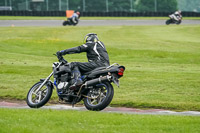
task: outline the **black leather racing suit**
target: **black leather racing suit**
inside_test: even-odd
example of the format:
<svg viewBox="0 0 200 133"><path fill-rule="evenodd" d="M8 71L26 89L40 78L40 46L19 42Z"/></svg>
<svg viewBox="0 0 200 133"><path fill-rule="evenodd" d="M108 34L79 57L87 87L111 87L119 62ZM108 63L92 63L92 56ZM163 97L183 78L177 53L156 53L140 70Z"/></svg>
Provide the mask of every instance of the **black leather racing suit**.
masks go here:
<svg viewBox="0 0 200 133"><path fill-rule="evenodd" d="M109 61L109 57L104 44L100 41L96 41L98 42L87 42L87 43L80 46L68 49L61 51L63 54L63 55L67 54L71 54L85 52L87 53L88 62L73 62L71 63L72 69L77 66L79 69L81 73L87 72L92 70L98 67L108 66L110 65Z"/></svg>

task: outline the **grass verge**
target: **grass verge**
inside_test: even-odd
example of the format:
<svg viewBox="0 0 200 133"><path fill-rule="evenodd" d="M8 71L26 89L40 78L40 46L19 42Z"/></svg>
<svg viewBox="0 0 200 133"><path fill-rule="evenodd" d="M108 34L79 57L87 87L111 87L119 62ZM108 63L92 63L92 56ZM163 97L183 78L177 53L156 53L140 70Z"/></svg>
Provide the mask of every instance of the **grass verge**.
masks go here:
<svg viewBox="0 0 200 133"><path fill-rule="evenodd" d="M29 89L34 83L39 81L40 78L44 78L48 76L52 70L51 64L57 60L52 54L57 52L57 51L81 45L85 34L93 32L98 34L100 39L105 43L109 54L111 63L115 63L116 62L126 67L125 75L120 81L120 88L115 87L114 85L115 91L114 99L110 105L131 107L150 108L159 108L179 110L196 110L200 111L200 40L199 36L200 32L200 26L198 25L192 26L186 25L173 26L116 26L62 27L1 27L0 32L0 60L0 98L7 99L19 99L24 100ZM85 62L87 61L85 53L80 54L66 55L65 57L69 62L76 61ZM54 91L52 99L57 99L56 92Z"/></svg>
<svg viewBox="0 0 200 133"><path fill-rule="evenodd" d="M142 133L186 133L199 133L200 131L199 125L200 121L200 117L190 116L178 116L156 115L134 115L126 114L108 113L85 111L77 111L55 110L46 110L38 109L40 110L35 109L29 110L31 109L4 109L0 108L0 127L1 125L0 132L3 133L13 133L30 132L28 133L43 132L53 133L60 132L68 132L95 133L93 132L100 133L104 132L115 133L127 132Z"/></svg>

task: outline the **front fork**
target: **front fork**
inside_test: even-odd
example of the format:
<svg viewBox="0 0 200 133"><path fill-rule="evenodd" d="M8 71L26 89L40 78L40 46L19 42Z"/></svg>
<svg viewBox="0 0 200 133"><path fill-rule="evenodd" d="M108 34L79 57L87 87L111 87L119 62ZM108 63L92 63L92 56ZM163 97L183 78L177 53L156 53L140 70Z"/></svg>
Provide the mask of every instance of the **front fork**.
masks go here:
<svg viewBox="0 0 200 133"><path fill-rule="evenodd" d="M53 74L53 71L43 82L36 91L36 95L40 89L45 85L48 80L49 82L49 80ZM61 67L59 66L63 63L59 63L57 67L56 65L56 68Z"/></svg>
<svg viewBox="0 0 200 133"><path fill-rule="evenodd" d="M53 74L53 71L43 82L35 92L37 94L40 89L48 82L46 81L50 81L49 80Z"/></svg>

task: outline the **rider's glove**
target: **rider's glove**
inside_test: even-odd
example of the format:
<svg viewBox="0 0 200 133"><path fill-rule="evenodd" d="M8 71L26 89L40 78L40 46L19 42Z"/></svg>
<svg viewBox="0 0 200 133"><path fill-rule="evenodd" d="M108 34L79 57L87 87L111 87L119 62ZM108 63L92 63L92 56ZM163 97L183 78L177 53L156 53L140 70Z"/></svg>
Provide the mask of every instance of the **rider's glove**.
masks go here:
<svg viewBox="0 0 200 133"><path fill-rule="evenodd" d="M62 56L62 51L59 51L55 54L58 56Z"/></svg>
<svg viewBox="0 0 200 133"><path fill-rule="evenodd" d="M63 57L61 56L58 58L59 62L62 62L63 61Z"/></svg>
<svg viewBox="0 0 200 133"><path fill-rule="evenodd" d="M63 56L62 58L63 52L62 51L58 51L57 53L56 51L57 58L60 60L62 60Z"/></svg>

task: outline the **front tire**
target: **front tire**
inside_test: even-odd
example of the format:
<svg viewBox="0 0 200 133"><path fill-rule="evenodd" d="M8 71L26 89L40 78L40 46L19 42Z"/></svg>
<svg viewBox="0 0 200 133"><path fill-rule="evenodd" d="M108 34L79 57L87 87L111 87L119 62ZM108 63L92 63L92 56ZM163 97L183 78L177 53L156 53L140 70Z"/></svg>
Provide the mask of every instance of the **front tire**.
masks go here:
<svg viewBox="0 0 200 133"><path fill-rule="evenodd" d="M66 26L69 22L68 21L64 21L63 24L63 26Z"/></svg>
<svg viewBox="0 0 200 133"><path fill-rule="evenodd" d="M35 84L30 88L30 89L27 95L27 97L26 101L28 106L32 108L37 108L41 107L46 104L49 100L52 94L52 87L47 85L46 83L43 87L42 85L42 87L37 93L35 92L43 82L39 82Z"/></svg>
<svg viewBox="0 0 200 133"><path fill-rule="evenodd" d="M84 103L85 107L89 110L95 111L99 111L102 110L108 106L112 100L114 94L114 90L112 85L110 83L106 82L106 83L99 84L94 87L94 89L91 89L88 93L86 98L84 98Z"/></svg>
<svg viewBox="0 0 200 133"><path fill-rule="evenodd" d="M172 21L170 18L168 21L167 19L166 23L165 21L166 25L168 25L173 22Z"/></svg>

